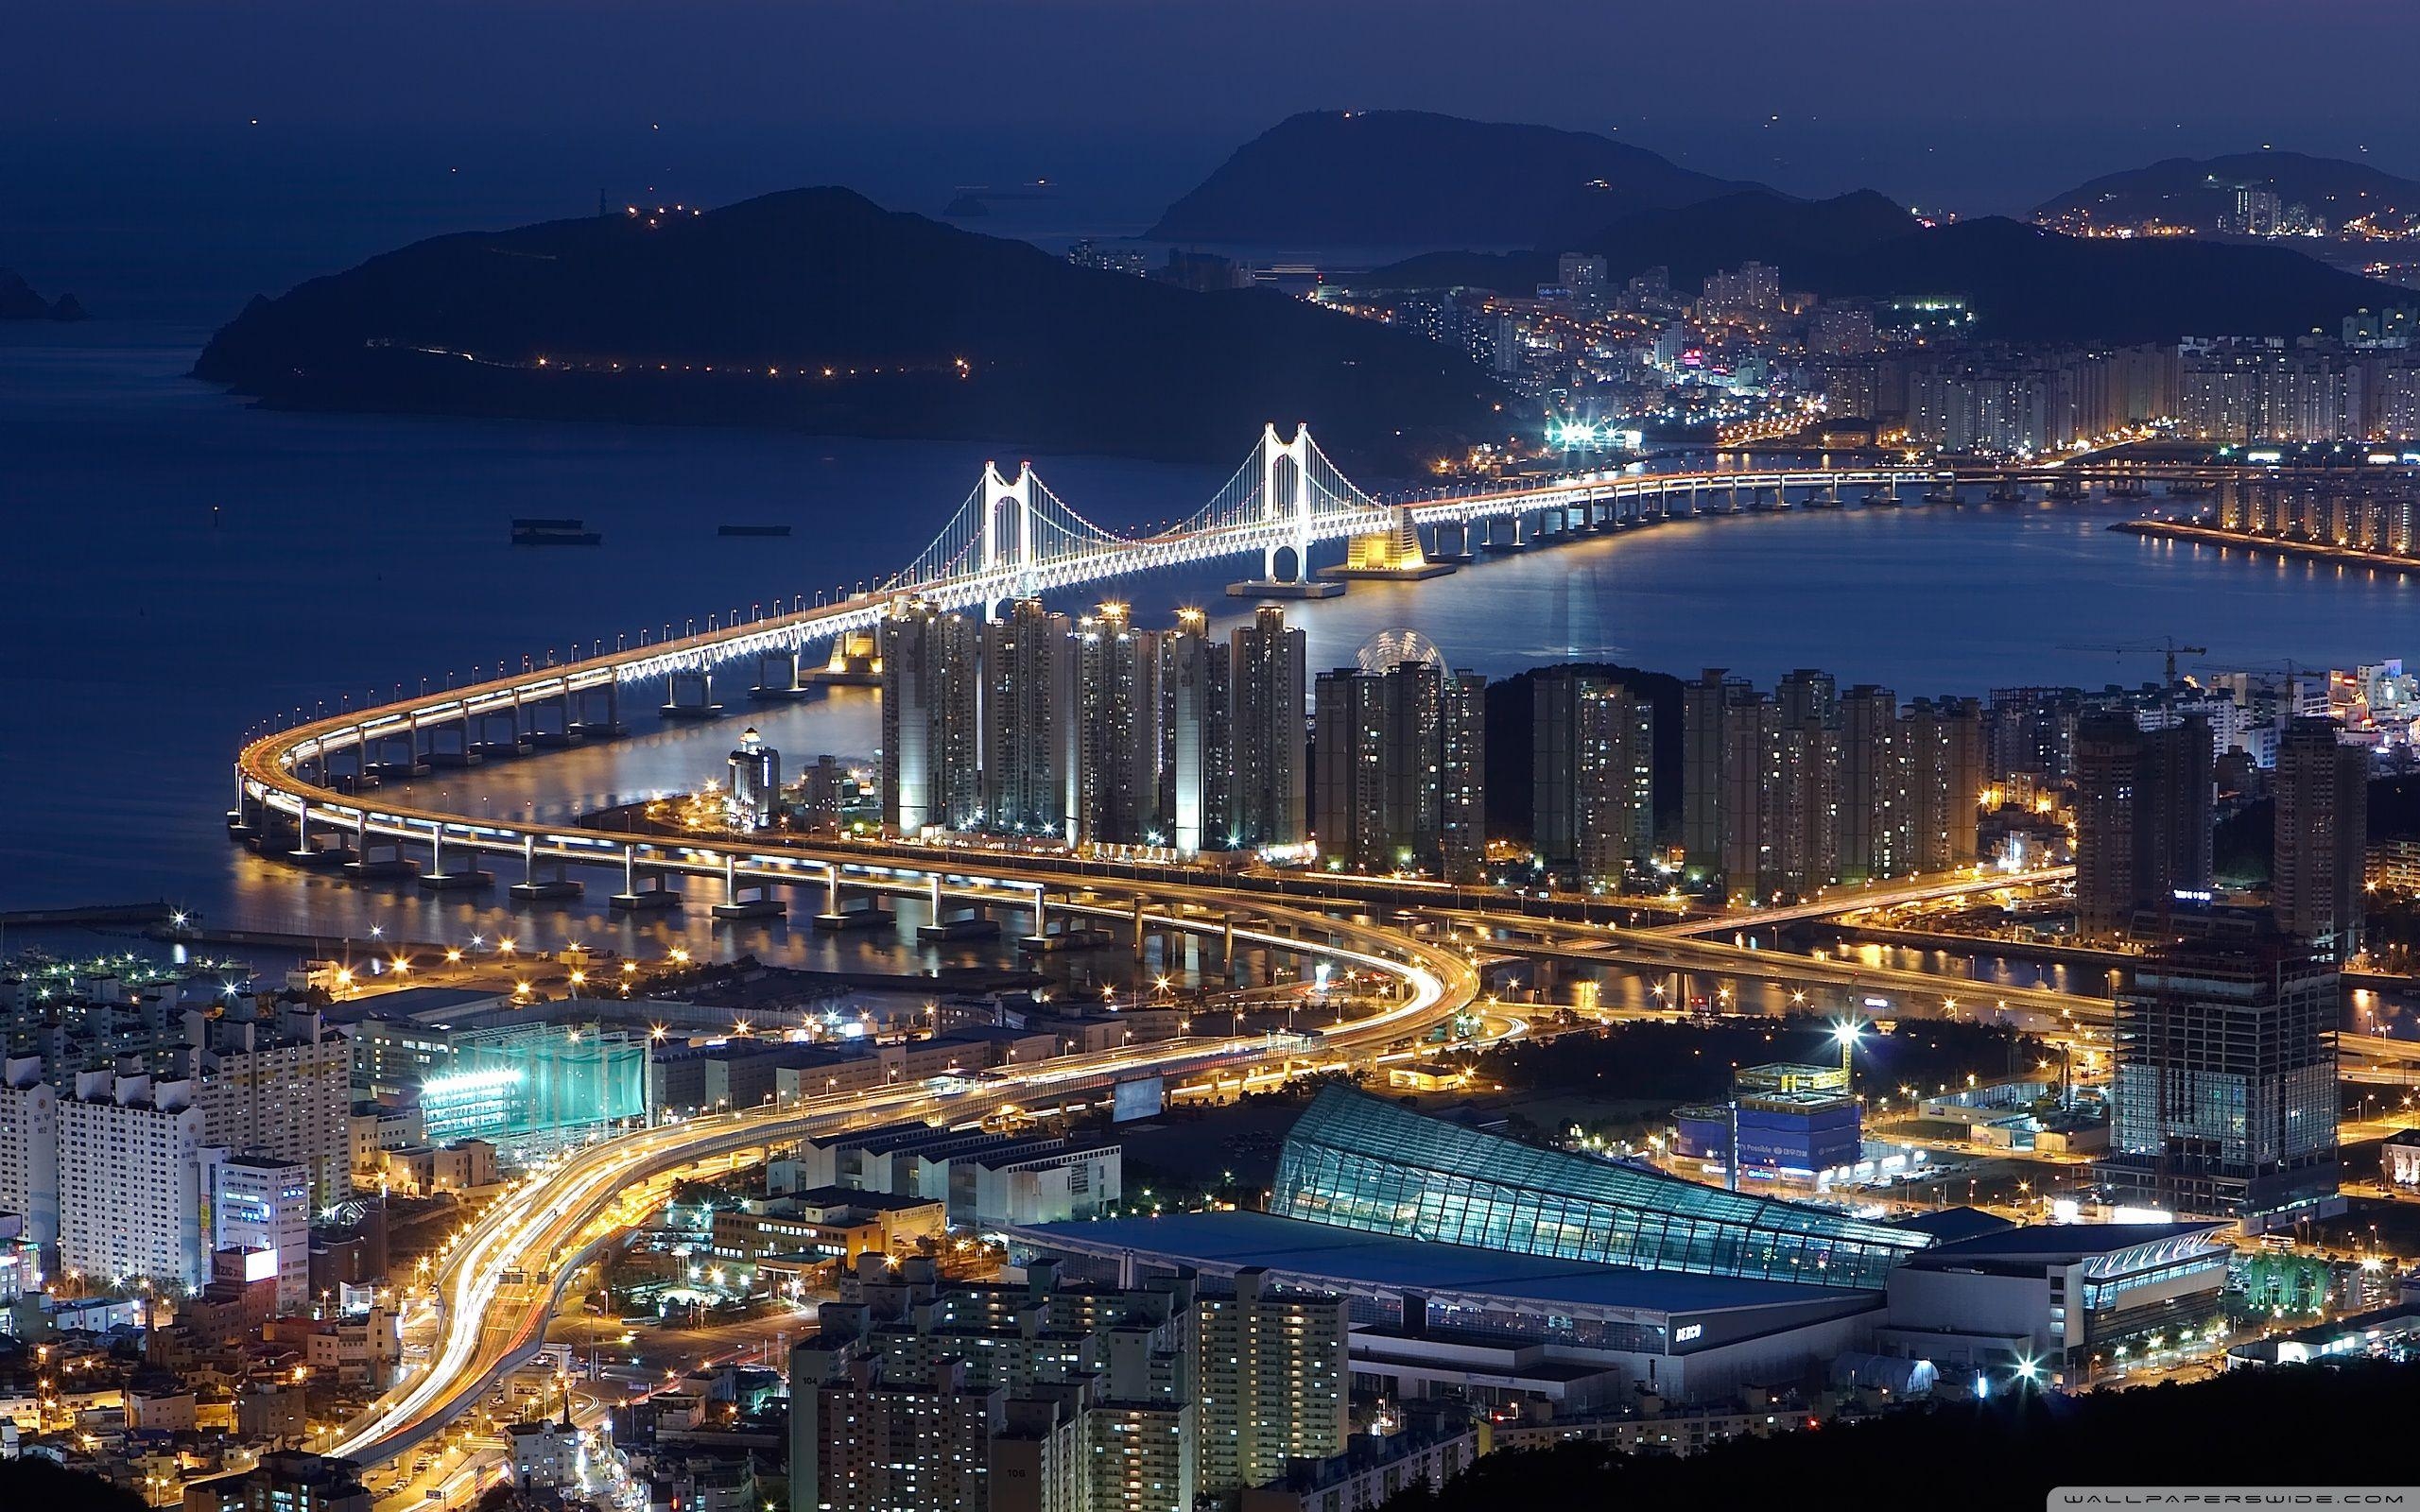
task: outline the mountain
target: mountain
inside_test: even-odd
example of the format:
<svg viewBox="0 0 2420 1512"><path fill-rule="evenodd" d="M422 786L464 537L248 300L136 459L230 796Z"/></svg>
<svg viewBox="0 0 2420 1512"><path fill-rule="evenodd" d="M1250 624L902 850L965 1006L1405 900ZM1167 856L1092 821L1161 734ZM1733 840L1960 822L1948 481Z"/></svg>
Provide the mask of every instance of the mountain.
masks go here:
<svg viewBox="0 0 2420 1512"><path fill-rule="evenodd" d="M63 294L54 301L45 301L19 275L6 268L0 268L0 319L48 319L73 321L87 318L87 313L73 294Z"/></svg>
<svg viewBox="0 0 2420 1512"><path fill-rule="evenodd" d="M2077 238L1997 216L1925 229L1879 195L1860 194L1815 203L1764 199L1746 194L1616 223L1582 245L1606 254L1608 277L1618 282L1656 263L1670 266L1676 285L1686 289L1710 271L1754 258L1779 266L1786 286L1827 297L1963 294L1977 312L1976 336L2001 340L2119 344L2172 340L2184 335L2295 335L2334 325L2350 311L2405 301L2409 291L2326 266L2289 248L2181 239ZM1375 270L1361 281L1375 288L1488 287L1517 293L1553 277L1553 257L1537 254L1437 253Z"/></svg>
<svg viewBox="0 0 2420 1512"><path fill-rule="evenodd" d="M2420 181L2395 176L2362 163L2282 151L2261 151L2202 159L2175 158L2099 178L2042 203L2033 214L2048 221L2076 215L2102 224L2135 225L2155 221L2215 232L2221 215L2233 213L2237 187L2254 187L2275 192L2282 205L2305 204L2335 225L2373 213L2420 217Z"/></svg>
<svg viewBox="0 0 2420 1512"><path fill-rule="evenodd" d="M790 425L854 436L993 438L1026 446L1219 460L1241 453L1265 421L1307 421L1329 447L1376 462L1407 461L1506 434L1499 389L1461 358L1418 337L1263 290L1198 293L1120 273L1079 267L1029 247L883 210L846 189L786 191L708 212L571 220L427 240L251 304L208 342L194 374L283 406Z"/></svg>
<svg viewBox="0 0 2420 1512"><path fill-rule="evenodd" d="M1297 113L1236 151L1219 168L1167 210L1145 240L1314 247L1453 248L1559 245L1624 215L1690 204L1749 186L1683 168L1655 153L1596 135L1526 125L1485 123L1419 112L1329 112Z"/></svg>
<svg viewBox="0 0 2420 1512"><path fill-rule="evenodd" d="M1424 287L1457 284L1518 290L1553 279L1558 250L1597 252L1606 257L1608 276L1618 282L1658 264L1668 267L1677 285L1694 284L1710 272L1756 259L1790 270L1817 260L1869 250L1919 229L1908 211L1875 191L1861 191L1820 201L1802 201L1761 189L1749 189L1682 207L1623 217L1588 234L1526 253L1432 252L1381 268L1356 282L1374 287Z"/></svg>
<svg viewBox="0 0 2420 1512"><path fill-rule="evenodd" d="M1977 316L1976 335L2000 340L2115 344L2169 341L2186 335L2297 335L2321 327L2332 333L2344 314L2406 301L2409 291L2329 267L2289 249L2167 239L2090 239L2067 236L2001 217L1989 217L1915 232L1870 249L1784 271L1786 283L1826 296L1943 293L1966 295Z"/></svg>

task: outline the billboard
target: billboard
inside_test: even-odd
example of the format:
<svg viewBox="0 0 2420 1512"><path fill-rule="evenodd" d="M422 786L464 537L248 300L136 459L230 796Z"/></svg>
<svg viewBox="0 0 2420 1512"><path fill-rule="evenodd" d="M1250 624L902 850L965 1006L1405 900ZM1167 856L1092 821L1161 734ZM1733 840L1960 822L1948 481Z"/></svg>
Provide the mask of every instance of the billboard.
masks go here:
<svg viewBox="0 0 2420 1512"><path fill-rule="evenodd" d="M1113 1094L1113 1123L1119 1123L1155 1116L1165 1108L1164 1079L1157 1075L1115 1084Z"/></svg>

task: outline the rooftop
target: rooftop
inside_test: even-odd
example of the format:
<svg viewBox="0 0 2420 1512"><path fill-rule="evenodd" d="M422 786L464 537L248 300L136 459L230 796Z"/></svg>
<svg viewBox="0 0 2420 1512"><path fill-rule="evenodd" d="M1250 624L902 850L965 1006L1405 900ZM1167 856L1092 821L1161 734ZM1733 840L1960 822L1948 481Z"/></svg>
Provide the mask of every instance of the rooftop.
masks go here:
<svg viewBox="0 0 2420 1512"><path fill-rule="evenodd" d="M1282 1282L1331 1289L1452 1293L1511 1298L1539 1305L1679 1313L1861 1299L1872 1293L1792 1282L1651 1271L1374 1234L1325 1224L1247 1211L1222 1211L1048 1224L1012 1230L1013 1236L1041 1246L1108 1255L1128 1251L1167 1259L1221 1274L1248 1267L1264 1267Z"/></svg>

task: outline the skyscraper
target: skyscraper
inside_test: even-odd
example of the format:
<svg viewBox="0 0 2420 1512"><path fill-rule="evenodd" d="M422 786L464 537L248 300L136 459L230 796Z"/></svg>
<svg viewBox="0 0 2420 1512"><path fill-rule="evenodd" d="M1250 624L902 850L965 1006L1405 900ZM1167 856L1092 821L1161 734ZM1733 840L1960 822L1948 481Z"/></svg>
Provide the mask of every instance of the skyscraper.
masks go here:
<svg viewBox="0 0 2420 1512"><path fill-rule="evenodd" d="M1841 698L1839 869L1841 880L1853 882L1901 875L1912 871L1914 846L1910 784L1910 746L1892 690L1859 684Z"/></svg>
<svg viewBox="0 0 2420 1512"><path fill-rule="evenodd" d="M748 830L764 828L778 815L781 782L779 752L765 745L759 732L752 727L743 731L739 747L726 758L729 774L729 811L735 823Z"/></svg>
<svg viewBox="0 0 2420 1512"><path fill-rule="evenodd" d="M1231 646L1206 635L1206 615L1198 609L1180 610L1176 628L1159 637L1160 758L1160 818L1169 840L1183 855L1230 848L1234 832L1234 765L1236 754Z"/></svg>
<svg viewBox="0 0 2420 1512"><path fill-rule="evenodd" d="M1013 835L1068 837L1077 804L1078 747L1084 728L1077 708L1073 647L1067 617L1047 611L1039 599L1018 600L1002 619L982 627L980 654L982 825Z"/></svg>
<svg viewBox="0 0 2420 1512"><path fill-rule="evenodd" d="M2163 945L2138 966L2116 1010L2116 1076L2112 1154L2097 1173L2128 1199L2186 1213L2274 1220L2332 1197L2338 1179L2335 1030L2341 987L2336 968L2288 936L2244 930L2231 937L2219 933Z"/></svg>
<svg viewBox="0 0 2420 1512"><path fill-rule="evenodd" d="M1263 605L1249 625L1239 627L1231 634L1230 674L1232 680L1232 843L1238 847L1299 845L1307 836L1305 717L1308 691L1304 631L1288 627L1283 608Z"/></svg>
<svg viewBox="0 0 2420 1512"><path fill-rule="evenodd" d="M1807 896L1831 883L1839 874L1840 748L1836 679L1829 674L1814 669L1797 669L1785 676L1776 686L1772 722L1767 735L1766 773L1761 798L1766 807L1767 871L1758 890Z"/></svg>
<svg viewBox="0 0 2420 1512"><path fill-rule="evenodd" d="M1772 699L1741 680L1725 684L1718 727L1720 781L1717 792L1718 849L1716 868L1729 896L1763 897L1771 886L1772 838L1767 799L1772 780L1772 764L1776 710Z"/></svg>
<svg viewBox="0 0 2420 1512"><path fill-rule="evenodd" d="M1722 733L1726 710L1733 687L1745 687L1744 680L1727 679L1722 668L1707 668L1697 681L1685 685L1683 696L1683 848L1689 865L1717 874L1722 870L1723 765L1726 747Z"/></svg>
<svg viewBox="0 0 2420 1512"><path fill-rule="evenodd" d="M1547 866L1589 878L1618 878L1629 862L1646 859L1652 850L1653 766L1653 712L1651 704L1620 684L1560 668L1532 679L1532 805L1534 848Z"/></svg>
<svg viewBox="0 0 2420 1512"><path fill-rule="evenodd" d="M2209 727L2199 715L2187 715L2164 730L2143 730L2130 713L2100 710L2083 716L2075 737L2077 904L2078 929L2091 935L2124 931L2138 909L2169 907L2178 892L2205 892L2211 887L2214 758Z"/></svg>
<svg viewBox="0 0 2420 1512"><path fill-rule="evenodd" d="M1387 747L1382 679L1353 666L1321 674L1317 679L1315 722L1319 837L1322 852L1359 870L1392 865L1385 853L1385 766Z"/></svg>
<svg viewBox="0 0 2420 1512"><path fill-rule="evenodd" d="M2360 747L2340 744L2338 728L2327 719L2295 718L2279 743L2274 779L2275 828L2273 850L2272 902L2281 930L2309 941L2315 950L2341 963L2360 954L2363 936L2368 756Z"/></svg>
<svg viewBox="0 0 2420 1512"><path fill-rule="evenodd" d="M1484 678L1450 671L1433 661L1414 659L1376 672L1350 666L1321 675L1317 683L1320 820L1322 850L1360 870L1386 870L1413 866L1453 876L1473 875L1484 860Z"/></svg>
<svg viewBox="0 0 2420 1512"><path fill-rule="evenodd" d="M1971 865L1977 858L1977 819L1982 787L1982 722L1980 705L1974 698L1945 697L1936 700L1919 697L1910 706L1903 723L1909 756L1910 829L1912 841L1910 870L1920 872L1941 871Z"/></svg>
<svg viewBox="0 0 2420 1512"><path fill-rule="evenodd" d="M1279 1478L1293 1458L1322 1459L1343 1452L1349 1433L1348 1303L1339 1296L1279 1289L1256 1267L1236 1272L1232 1295L1205 1293L1195 1298L1201 1494L1220 1499Z"/></svg>
<svg viewBox="0 0 2420 1512"><path fill-rule="evenodd" d="M976 825L983 806L978 762L977 631L975 624L958 613L944 613L926 599L905 597L894 601L882 625L880 641L884 829L890 833L913 835L928 828L961 829Z"/></svg>
<svg viewBox="0 0 2420 1512"><path fill-rule="evenodd" d="M1164 837L1160 816L1161 700L1158 635L1133 627L1128 605L1106 602L1076 625L1073 644L1076 721L1074 799L1070 812L1070 837L1078 843L1138 844Z"/></svg>

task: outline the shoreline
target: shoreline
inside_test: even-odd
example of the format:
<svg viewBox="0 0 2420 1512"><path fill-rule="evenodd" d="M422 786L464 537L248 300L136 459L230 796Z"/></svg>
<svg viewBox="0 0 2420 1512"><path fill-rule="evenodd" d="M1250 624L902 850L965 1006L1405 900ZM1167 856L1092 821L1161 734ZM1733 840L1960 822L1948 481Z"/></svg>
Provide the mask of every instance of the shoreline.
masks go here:
<svg viewBox="0 0 2420 1512"><path fill-rule="evenodd" d="M2381 569L2408 576L2420 572L2420 557L2401 557L2361 549L2243 534L2216 527L2164 521L2121 521L2107 527L2112 531L2159 539L2206 542L2240 548L2252 554L2283 558L2302 558Z"/></svg>

